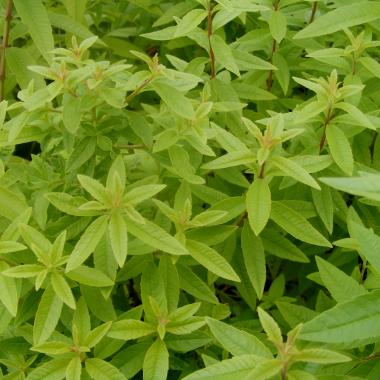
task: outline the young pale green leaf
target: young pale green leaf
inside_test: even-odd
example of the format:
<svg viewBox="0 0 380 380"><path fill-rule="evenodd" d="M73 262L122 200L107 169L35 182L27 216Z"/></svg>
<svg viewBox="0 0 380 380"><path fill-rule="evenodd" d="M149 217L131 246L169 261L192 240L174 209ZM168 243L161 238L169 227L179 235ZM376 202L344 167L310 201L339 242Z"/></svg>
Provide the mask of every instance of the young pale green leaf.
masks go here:
<svg viewBox="0 0 380 380"><path fill-rule="evenodd" d="M55 293L61 300L63 302L71 308L75 310L76 306L75 300L70 287L62 275L57 273L58 272L53 272L51 275L51 283Z"/></svg>
<svg viewBox="0 0 380 380"><path fill-rule="evenodd" d="M301 215L286 205L285 202L277 201L272 203L271 219L282 228L287 232L296 238L307 243L327 247L331 247L330 242L322 235Z"/></svg>
<svg viewBox="0 0 380 380"><path fill-rule="evenodd" d="M277 359L271 359L264 361L260 362L248 375L245 379L248 380L264 380L272 378L277 374L279 373L283 366L283 365L282 361L276 358Z"/></svg>
<svg viewBox="0 0 380 380"><path fill-rule="evenodd" d="M64 342L58 341L50 341L37 345L33 346L32 350L35 351L48 354L49 355L59 355L67 353L69 353L71 348L70 345Z"/></svg>
<svg viewBox="0 0 380 380"><path fill-rule="evenodd" d="M78 180L83 188L97 200L101 203L106 205L109 201L106 191L105 187L98 181L88 176L82 175L78 175Z"/></svg>
<svg viewBox="0 0 380 380"><path fill-rule="evenodd" d="M238 76L240 75L239 69L236 63L230 47L223 39L223 38L216 34L212 34L211 39L211 45L213 49L215 56L216 62L229 71Z"/></svg>
<svg viewBox="0 0 380 380"><path fill-rule="evenodd" d="M91 348L97 345L103 338L106 335L110 328L112 324L112 322L110 321L98 326L91 331L86 338L84 344L87 347Z"/></svg>
<svg viewBox="0 0 380 380"><path fill-rule="evenodd" d="M351 358L345 355L326 349L316 348L314 349L305 349L292 355L292 360L299 362L321 363L323 364L342 363L347 362L352 360Z"/></svg>
<svg viewBox="0 0 380 380"><path fill-rule="evenodd" d="M317 18L316 20L294 36L295 39L308 38L316 37L332 33L358 25L367 23L377 19L380 17L380 3L366 1L364 2L356 2L352 4L339 6L339 7Z"/></svg>
<svg viewBox="0 0 380 380"><path fill-rule="evenodd" d="M321 342L345 346L346 347L357 347L378 341L380 334L380 291L375 291L362 295L346 302L337 304L335 307L323 312L313 319L305 324L301 333L300 338L304 340L316 342Z"/></svg>
<svg viewBox="0 0 380 380"><path fill-rule="evenodd" d="M26 265L22 265L8 268L3 271L2 274L9 277L20 278L28 278L37 276L38 274L46 269L45 266L33 264L24 264Z"/></svg>
<svg viewBox="0 0 380 380"><path fill-rule="evenodd" d="M236 151L228 153L212 161L207 163L202 166L203 169L214 170L227 168L242 165L248 165L254 163L256 159L255 155L251 152L247 150L243 150L239 151Z"/></svg>
<svg viewBox="0 0 380 380"><path fill-rule="evenodd" d="M49 53L54 49L54 41L52 33L52 29L50 23L46 9L41 0L14 0L14 4L18 14L21 18L23 23L27 28L37 48L40 52L47 62L51 63L51 57Z"/></svg>
<svg viewBox="0 0 380 380"><path fill-rule="evenodd" d="M326 128L326 134L327 140L329 147L330 153L332 157L335 162L342 170L346 174L350 176L352 175L354 166L354 162L353 155L350 144L347 138L343 132L335 125L331 125Z"/></svg>
<svg viewBox="0 0 380 380"><path fill-rule="evenodd" d="M177 265L177 269L178 271L181 289L198 299L207 302L214 304L218 304L218 300L214 293L206 283L194 273L191 269L186 266L182 265Z"/></svg>
<svg viewBox="0 0 380 380"><path fill-rule="evenodd" d="M213 273L220 277L228 279L232 281L241 282L238 276L234 270L224 257L219 254L218 252L202 243L192 240L188 240L186 245L192 257L208 270Z"/></svg>
<svg viewBox="0 0 380 380"><path fill-rule="evenodd" d="M71 360L66 358L64 359L58 358L60 359L54 359L47 362L37 367L30 372L26 378L28 380L42 380L40 379L49 380L60 380L65 378L66 373L66 369Z"/></svg>
<svg viewBox="0 0 380 380"><path fill-rule="evenodd" d="M133 189L129 191L124 195L123 199L123 203L135 205L147 199L153 198L156 194L163 190L166 186L167 185L143 185L145 186L140 186Z"/></svg>
<svg viewBox="0 0 380 380"><path fill-rule="evenodd" d="M246 204L248 216L249 224L256 235L258 236L265 227L269 219L271 211L271 192L268 183L266 179L256 178L250 186L246 195Z"/></svg>
<svg viewBox="0 0 380 380"><path fill-rule="evenodd" d="M245 379L248 374L264 359L260 356L252 355L240 355L230 359L224 360L208 366L189 375L184 378L184 380L206 380L239 379Z"/></svg>
<svg viewBox="0 0 380 380"><path fill-rule="evenodd" d="M301 166L294 161L280 156L276 156L269 161L273 164L284 173L284 175L290 176L298 181L318 190L320 190L320 187L313 177Z"/></svg>
<svg viewBox="0 0 380 380"><path fill-rule="evenodd" d="M261 239L253 234L248 224L244 223L241 235L241 244L245 266L251 283L254 288L258 298L261 299L263 295L266 279L266 264L264 248Z"/></svg>
<svg viewBox="0 0 380 380"><path fill-rule="evenodd" d="M96 358L88 358L85 363L85 367L87 372L93 380L102 380L106 379L113 380L127 380L125 376L113 365L103 360Z"/></svg>
<svg viewBox="0 0 380 380"><path fill-rule="evenodd" d="M16 252L21 251L26 249L27 247L20 243L13 241L0 241L0 254L3 254Z"/></svg>
<svg viewBox="0 0 380 380"><path fill-rule="evenodd" d="M135 339L149 335L155 332L155 327L145 322L137 320L129 319L131 320L123 320L115 322L108 333L108 336L112 338L124 340L130 340Z"/></svg>
<svg viewBox="0 0 380 380"><path fill-rule="evenodd" d="M108 216L104 215L104 216L99 217L89 225L78 241L69 257L66 268L66 272L69 272L79 267L91 254L95 249L104 236L107 227L108 221Z"/></svg>
<svg viewBox="0 0 380 380"><path fill-rule="evenodd" d="M358 108L352 104L348 103L344 103L342 102L337 104L336 103L335 107L343 110L346 112L360 125L365 128L371 129L372 130L376 130L376 128L366 114L365 114Z"/></svg>
<svg viewBox="0 0 380 380"><path fill-rule="evenodd" d="M225 349L235 356L251 354L267 358L272 358L272 355L269 349L255 336L230 325L211 318L206 318L206 322L214 336L223 347Z"/></svg>
<svg viewBox="0 0 380 380"><path fill-rule="evenodd" d="M63 123L65 127L70 133L75 134L80 125L81 117L81 98L75 97L70 94L65 94L63 98Z"/></svg>
<svg viewBox="0 0 380 380"><path fill-rule="evenodd" d="M75 269L70 271L65 274L65 276L78 283L90 286L97 287L106 287L113 286L114 282L107 276L104 273L97 269L81 265Z"/></svg>
<svg viewBox="0 0 380 380"><path fill-rule="evenodd" d="M324 284L331 294L334 299L338 302L342 302L347 301L358 296L366 293L366 291L358 282L336 267L328 262L319 257L316 257L316 260L321 278Z"/></svg>
<svg viewBox="0 0 380 380"><path fill-rule="evenodd" d="M175 238L167 233L167 232L157 225L149 221L146 221L145 224L139 224L127 218L125 220L127 226L127 230L133 235L145 243L153 247L169 253L175 255L189 255L189 253L185 247Z"/></svg>
<svg viewBox="0 0 380 380"><path fill-rule="evenodd" d="M318 214L326 228L329 233L331 234L333 230L334 212L334 207L333 200L330 188L322 184L320 191L312 189L311 192L314 206Z"/></svg>
<svg viewBox="0 0 380 380"><path fill-rule="evenodd" d="M380 175L374 174L370 174L372 175L358 177L346 178L320 178L320 182L321 181L331 187L351 194L360 196L365 197L372 200L380 201Z"/></svg>
<svg viewBox="0 0 380 380"><path fill-rule="evenodd" d="M81 361L79 357L77 356L73 358L72 358L68 365L67 364L66 375L66 379L69 380L79 380L81 379L82 367Z"/></svg>
<svg viewBox="0 0 380 380"><path fill-rule="evenodd" d="M192 31L207 17L208 13L206 10L198 9L194 9L187 13L178 23L175 30L174 37L180 37L185 36Z"/></svg>
<svg viewBox="0 0 380 380"><path fill-rule="evenodd" d="M19 297L17 289L15 279L8 277L6 277L2 272L10 267L5 261L0 261L0 300L6 308L10 314L14 317L16 316L18 307L18 299Z"/></svg>
<svg viewBox="0 0 380 380"><path fill-rule="evenodd" d="M169 368L169 354L165 343L160 339L156 339L155 341L148 350L145 356L143 366L143 380L166 380Z"/></svg>
<svg viewBox="0 0 380 380"><path fill-rule="evenodd" d="M287 21L286 17L281 11L277 10L272 12L271 13L271 14L268 21L270 32L272 36L277 43L280 43L284 38L286 34L287 28Z"/></svg>
<svg viewBox="0 0 380 380"><path fill-rule="evenodd" d="M119 266L119 267L123 267L127 256L128 237L126 224L124 218L120 212L114 212L111 216L108 226L108 230L112 248L114 256Z"/></svg>
<svg viewBox="0 0 380 380"><path fill-rule="evenodd" d="M55 293L51 285L45 289L45 290L41 298L36 314L33 327L33 338L34 344L40 344L45 342L51 335L53 333L60 318L63 303L59 297Z"/></svg>
<svg viewBox="0 0 380 380"><path fill-rule="evenodd" d="M193 106L191 101L181 92L174 87L170 85L163 81L155 80L151 85L164 102L173 113L183 118L192 120L195 118L195 114Z"/></svg>
<svg viewBox="0 0 380 380"><path fill-rule="evenodd" d="M283 340L280 328L273 318L265 311L262 308L258 307L257 310L259 316L260 322L268 338L271 342L275 344L276 347L281 347L283 344Z"/></svg>

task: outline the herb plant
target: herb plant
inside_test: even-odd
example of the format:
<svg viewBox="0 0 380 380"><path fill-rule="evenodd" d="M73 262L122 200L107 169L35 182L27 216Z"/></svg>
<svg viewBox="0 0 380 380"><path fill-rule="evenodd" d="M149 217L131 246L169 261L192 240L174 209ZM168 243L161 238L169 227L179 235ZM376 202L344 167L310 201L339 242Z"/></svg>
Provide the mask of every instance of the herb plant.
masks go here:
<svg viewBox="0 0 380 380"><path fill-rule="evenodd" d="M2 39L0 70L0 376L7 380L119 380L132 379L155 380L175 379L196 380L344 380L380 379L380 139L376 129L380 128L380 2L366 0L1 0Z"/></svg>

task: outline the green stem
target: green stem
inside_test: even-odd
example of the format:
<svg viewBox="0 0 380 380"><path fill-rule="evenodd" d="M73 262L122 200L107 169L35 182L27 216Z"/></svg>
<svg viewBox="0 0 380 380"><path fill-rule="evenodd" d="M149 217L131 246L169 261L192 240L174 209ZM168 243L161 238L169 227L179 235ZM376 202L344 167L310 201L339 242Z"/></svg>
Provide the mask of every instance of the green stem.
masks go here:
<svg viewBox="0 0 380 380"><path fill-rule="evenodd" d="M314 21L318 7L318 5L317 1L314 1L312 5L312 9L311 14L309 21L309 25L310 24Z"/></svg>

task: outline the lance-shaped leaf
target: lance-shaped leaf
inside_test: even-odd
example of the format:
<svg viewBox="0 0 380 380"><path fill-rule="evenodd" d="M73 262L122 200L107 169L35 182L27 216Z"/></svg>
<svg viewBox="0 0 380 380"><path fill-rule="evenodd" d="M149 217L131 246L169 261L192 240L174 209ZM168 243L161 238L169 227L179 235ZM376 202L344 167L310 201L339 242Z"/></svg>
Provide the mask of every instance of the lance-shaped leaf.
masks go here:
<svg viewBox="0 0 380 380"><path fill-rule="evenodd" d="M111 216L108 226L108 230L112 248L114 256L120 268L124 265L127 255L128 236L126 224L124 218L120 212L114 212Z"/></svg>
<svg viewBox="0 0 380 380"><path fill-rule="evenodd" d="M33 327L33 336L34 344L40 344L45 342L51 335L54 331L59 320L61 313L63 303L59 297L55 293L51 285L45 289L45 290L41 298L37 311Z"/></svg>
<svg viewBox="0 0 380 380"><path fill-rule="evenodd" d="M13 278L7 277L2 273L0 273L0 296L0 300L12 316L16 317L18 306L18 294L15 280ZM2 272L10 267L5 261L0 261L0 272Z"/></svg>
<svg viewBox="0 0 380 380"><path fill-rule="evenodd" d="M237 166L242 165L246 165L254 163L256 159L255 155L251 152L247 150L248 151L237 151L228 153L212 161L207 163L202 166L203 169L208 169L213 170L220 169Z"/></svg>
<svg viewBox="0 0 380 380"><path fill-rule="evenodd" d="M204 244L193 240L187 240L187 247L192 257L208 270L218 276L234 281L241 282L238 276L234 270L224 257L219 254L218 252Z"/></svg>
<svg viewBox="0 0 380 380"><path fill-rule="evenodd" d="M168 372L169 366L169 354L165 342L158 338L147 351L144 359L143 368L144 380L166 380Z"/></svg>
<svg viewBox="0 0 380 380"><path fill-rule="evenodd" d="M47 62L51 63L51 57L49 54L54 48L54 42L50 23L47 12L41 0L13 0L18 14L21 18L23 23L27 28L37 48L46 60Z"/></svg>
<svg viewBox="0 0 380 380"><path fill-rule="evenodd" d="M305 323L300 335L300 339L316 342L321 342L341 345L345 347L358 347L378 341L380 336L380 291L374 291L363 295L346 302L337 304L336 306L322 313L312 320Z"/></svg>
<svg viewBox="0 0 380 380"><path fill-rule="evenodd" d="M191 120L195 118L195 114L193 106L190 100L181 92L174 87L161 80L160 81L156 80L151 84L153 88L172 112L181 117Z"/></svg>
<svg viewBox="0 0 380 380"><path fill-rule="evenodd" d="M373 2L359 2L348 5L339 6L339 7L316 19L316 20L294 36L295 39L308 38L331 34L340 30L348 29L353 26L367 23L380 18L380 4Z"/></svg>
<svg viewBox="0 0 380 380"><path fill-rule="evenodd" d="M108 336L112 338L126 340L136 339L145 336L149 335L155 332L155 327L145 322L137 320L130 319L128 320L123 320L115 322L108 333Z"/></svg>
<svg viewBox="0 0 380 380"><path fill-rule="evenodd" d="M216 338L225 349L235 356L251 354L268 358L272 358L272 355L269 349L255 336L244 331L237 329L237 328L212 318L206 318L206 322L215 338Z"/></svg>
<svg viewBox="0 0 380 380"><path fill-rule="evenodd" d="M66 359L57 358L59 359L54 359L47 362L39 366L31 371L27 376L27 380L42 380L40 379L49 380L57 380L64 379L66 373L66 369L71 359L64 358Z"/></svg>
<svg viewBox="0 0 380 380"><path fill-rule="evenodd" d="M113 380L127 380L125 376L113 365L103 360L96 358L88 358L85 363L85 367L87 372L91 377L92 379L97 380L102 380L106 379Z"/></svg>
<svg viewBox="0 0 380 380"><path fill-rule="evenodd" d="M351 235L356 241L359 246L358 252L365 258L378 273L380 273L380 254L379 256L380 248L380 237L372 231L355 222L351 222L349 225L349 230Z"/></svg>
<svg viewBox="0 0 380 380"><path fill-rule="evenodd" d="M72 271L81 265L91 254L95 249L103 237L107 227L108 216L104 215L104 216L99 217L89 225L78 241L69 257L66 268L66 272Z"/></svg>
<svg viewBox="0 0 380 380"><path fill-rule="evenodd" d="M285 202L277 201L272 203L271 219L287 232L295 237L300 240L311 244L328 247L332 247L331 246L330 242L322 235L300 214L289 207L285 205Z"/></svg>
<svg viewBox="0 0 380 380"><path fill-rule="evenodd" d="M347 138L343 132L335 125L329 125L326 129L326 134L327 140L329 147L330 153L332 157L335 162L347 175L351 176L353 171L354 165L353 155L350 144Z"/></svg>
<svg viewBox="0 0 380 380"><path fill-rule="evenodd" d="M343 302L349 300L358 296L366 293L366 291L358 282L336 267L328 262L319 257L316 257L316 260L321 278L324 284L329 291L333 297L337 302Z"/></svg>
<svg viewBox="0 0 380 380"><path fill-rule="evenodd" d="M178 37L185 36L190 32L196 28L207 16L208 12L206 10L202 9L194 9L187 13L178 23L175 30L174 37Z"/></svg>
<svg viewBox="0 0 380 380"><path fill-rule="evenodd" d="M102 272L100 270L82 265L73 270L66 273L66 277L70 278L70 279L82 284L95 287L106 287L111 286L115 283L111 279Z"/></svg>
<svg viewBox="0 0 380 380"><path fill-rule="evenodd" d="M285 158L281 156L276 156L269 161L273 164L285 174L283 175L289 176L295 179L300 182L305 184L311 187L319 190L320 188L316 181L302 166L298 165L295 161Z"/></svg>
<svg viewBox="0 0 380 380"><path fill-rule="evenodd" d="M146 220L144 224L139 224L126 217L125 221L127 226L127 230L133 235L145 243L157 249L170 253L174 255L188 255L189 253L187 250L177 239L170 235L164 230L156 224Z"/></svg>
<svg viewBox="0 0 380 380"><path fill-rule="evenodd" d="M253 234L248 224L245 222L241 235L241 244L245 266L251 283L254 288L258 298L261 299L262 297L266 280L266 264L264 248L261 239Z"/></svg>
<svg viewBox="0 0 380 380"><path fill-rule="evenodd" d="M75 300L70 287L62 275L55 272L53 272L51 276L51 283L54 290L57 296L67 305L71 308L74 309L76 308Z"/></svg>
<svg viewBox="0 0 380 380"><path fill-rule="evenodd" d="M271 211L271 192L268 183L266 179L256 178L250 186L246 195L246 204L248 216L249 223L254 233L258 236L265 227L269 219Z"/></svg>
<svg viewBox="0 0 380 380"><path fill-rule="evenodd" d="M292 360L299 362L322 363L322 364L341 363L351 361L351 358L345 355L330 350L324 349L317 348L313 349L305 349L299 352L292 355Z"/></svg>

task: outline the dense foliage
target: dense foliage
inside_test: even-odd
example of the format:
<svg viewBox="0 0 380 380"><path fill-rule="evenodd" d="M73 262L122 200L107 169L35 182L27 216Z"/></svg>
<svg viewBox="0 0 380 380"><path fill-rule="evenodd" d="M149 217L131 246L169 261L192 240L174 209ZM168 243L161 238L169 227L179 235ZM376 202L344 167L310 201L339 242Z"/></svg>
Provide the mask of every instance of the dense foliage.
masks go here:
<svg viewBox="0 0 380 380"><path fill-rule="evenodd" d="M0 376L4 379L51 380L110 379L262 380L267 379L295 380L380 379L380 139L376 129L380 128L380 3L375 0L1 0L2 42L0 67Z"/></svg>

